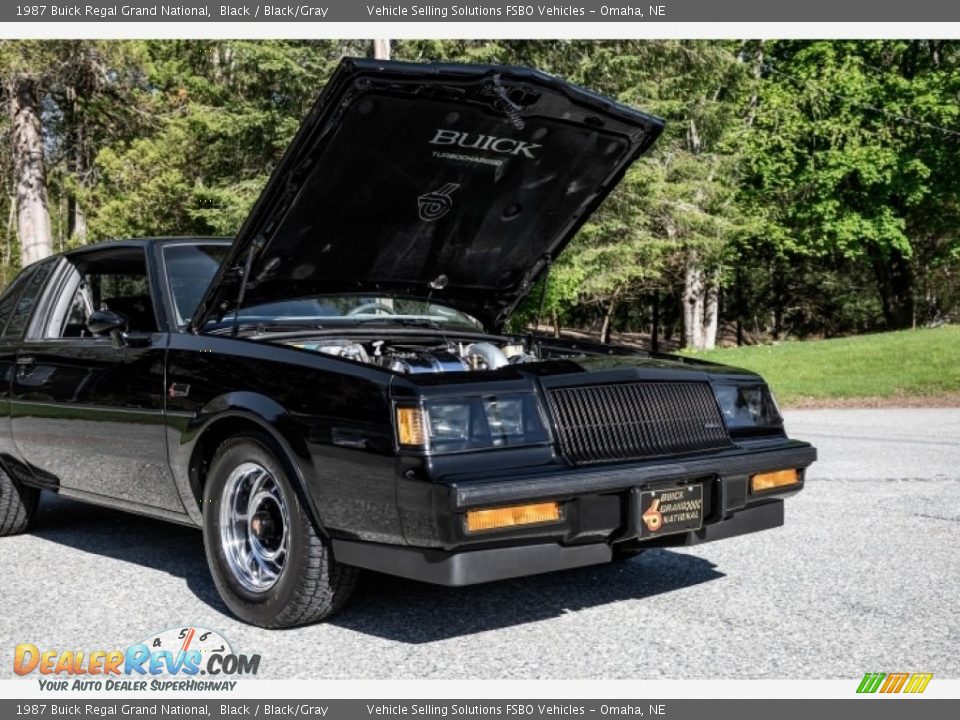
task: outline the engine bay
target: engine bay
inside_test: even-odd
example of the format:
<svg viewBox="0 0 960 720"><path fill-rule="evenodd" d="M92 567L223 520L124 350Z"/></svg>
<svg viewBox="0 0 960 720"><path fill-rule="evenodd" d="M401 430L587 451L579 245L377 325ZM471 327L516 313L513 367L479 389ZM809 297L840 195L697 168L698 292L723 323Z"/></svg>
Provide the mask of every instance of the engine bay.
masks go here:
<svg viewBox="0 0 960 720"><path fill-rule="evenodd" d="M527 342L518 339L498 340L464 340L424 341L414 338L393 340L375 339L371 340L345 337L325 337L308 339L299 338L282 341L287 345L305 350L382 367L404 374L438 373L493 370L510 365L538 362L541 358L538 349Z"/></svg>

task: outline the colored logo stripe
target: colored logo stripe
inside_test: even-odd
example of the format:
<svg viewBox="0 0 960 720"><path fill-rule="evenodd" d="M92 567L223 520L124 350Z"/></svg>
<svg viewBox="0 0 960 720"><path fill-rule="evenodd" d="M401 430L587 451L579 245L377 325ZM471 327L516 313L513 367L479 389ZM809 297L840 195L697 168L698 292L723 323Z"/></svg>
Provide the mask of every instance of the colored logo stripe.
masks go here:
<svg viewBox="0 0 960 720"><path fill-rule="evenodd" d="M908 673L890 673L887 677L880 689L880 693L899 693L906 681L909 675Z"/></svg>
<svg viewBox="0 0 960 720"><path fill-rule="evenodd" d="M857 693L875 693L886 675L883 673L866 673L857 690Z"/></svg>
<svg viewBox="0 0 960 720"><path fill-rule="evenodd" d="M866 673L857 689L856 693L869 694L880 692L884 694L909 693L923 693L932 678L932 673Z"/></svg>
<svg viewBox="0 0 960 720"><path fill-rule="evenodd" d="M911 677L904 690L905 693L923 693L932 678L932 673L914 673Z"/></svg>

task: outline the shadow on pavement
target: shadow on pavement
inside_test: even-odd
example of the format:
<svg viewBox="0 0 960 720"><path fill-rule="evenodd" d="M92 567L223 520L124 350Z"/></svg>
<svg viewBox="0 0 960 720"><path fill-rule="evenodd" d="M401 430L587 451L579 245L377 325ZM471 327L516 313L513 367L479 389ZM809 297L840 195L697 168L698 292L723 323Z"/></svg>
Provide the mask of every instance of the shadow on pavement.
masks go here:
<svg viewBox="0 0 960 720"><path fill-rule="evenodd" d="M623 601L642 599L704 583L723 577L713 563L698 557L662 550L651 550L633 560L461 588L435 586L375 573L364 573L353 598L347 608L328 622L332 625L395 641L414 644L427 643L559 617L567 613Z"/></svg>
<svg viewBox="0 0 960 720"><path fill-rule="evenodd" d="M30 535L74 549L161 571L184 579L190 591L206 604L221 613L230 614L218 594L207 566L201 533L198 529L80 502L44 492Z"/></svg>
<svg viewBox="0 0 960 720"><path fill-rule="evenodd" d="M332 626L404 643L421 644L559 617L566 613L628 600L638 600L723 578L713 563L698 557L664 550L651 550L633 560L463 588L447 588L365 571L347 608L327 622ZM84 552L92 553L182 577L197 598L220 613L229 614L216 591L206 563L200 531L190 528L44 494L32 535Z"/></svg>

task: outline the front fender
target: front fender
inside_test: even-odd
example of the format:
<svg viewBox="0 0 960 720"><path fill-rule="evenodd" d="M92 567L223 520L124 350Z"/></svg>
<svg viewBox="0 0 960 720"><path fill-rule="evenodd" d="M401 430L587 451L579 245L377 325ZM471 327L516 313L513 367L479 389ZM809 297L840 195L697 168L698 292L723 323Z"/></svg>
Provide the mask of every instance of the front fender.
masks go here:
<svg viewBox="0 0 960 720"><path fill-rule="evenodd" d="M198 526L202 524L201 500L205 475L204 458L209 459L223 441L245 430L257 430L269 437L277 447L272 448L281 455L301 500L322 533L323 523L309 488L314 476L313 460L308 450L304 429L286 409L273 399L255 392L240 391L223 394L209 401L194 415L183 417L169 444L170 465L178 489L190 517Z"/></svg>

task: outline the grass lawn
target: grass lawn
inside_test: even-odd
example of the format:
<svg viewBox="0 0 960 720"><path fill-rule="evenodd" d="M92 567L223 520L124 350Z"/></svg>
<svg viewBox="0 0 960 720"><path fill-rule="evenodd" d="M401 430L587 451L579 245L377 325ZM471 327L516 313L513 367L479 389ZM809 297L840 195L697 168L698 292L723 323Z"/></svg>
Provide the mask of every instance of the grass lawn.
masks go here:
<svg viewBox="0 0 960 720"><path fill-rule="evenodd" d="M915 399L928 398L935 404L946 395L960 393L960 326L945 326L940 328L912 330L817 341L787 342L776 345L733 348L695 353L695 357L753 370L763 375L783 405L829 405L833 401L843 402L859 398Z"/></svg>

